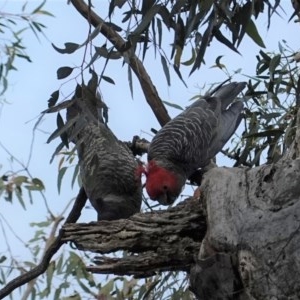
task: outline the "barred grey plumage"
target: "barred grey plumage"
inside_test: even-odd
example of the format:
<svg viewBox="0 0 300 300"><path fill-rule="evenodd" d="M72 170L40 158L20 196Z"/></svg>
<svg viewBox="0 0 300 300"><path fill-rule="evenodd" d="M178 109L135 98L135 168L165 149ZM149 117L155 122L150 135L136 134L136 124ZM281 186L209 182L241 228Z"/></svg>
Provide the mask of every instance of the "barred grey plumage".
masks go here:
<svg viewBox="0 0 300 300"><path fill-rule="evenodd" d="M210 161L223 147L235 131L241 120L241 112L243 108L243 104L240 100L232 103L236 97L244 88L246 83L238 83L234 82L221 87L213 96L205 97L196 101L182 113L167 123L155 136L150 144L148 155L148 164L146 187L148 193L151 199L156 200L165 205L170 204L178 197L186 181L197 169L205 167Z"/></svg>
<svg viewBox="0 0 300 300"><path fill-rule="evenodd" d="M117 139L110 129L104 124L102 116L103 103L99 97L95 95L95 91L91 91L88 87L82 86L74 104L67 109L67 121L77 117L75 124L69 134L70 138L76 145L78 154L81 178L83 186L92 205L98 213L98 220L109 220L127 218L140 211L142 196L142 191L141 182L136 173L138 164L129 148L123 143Z"/></svg>

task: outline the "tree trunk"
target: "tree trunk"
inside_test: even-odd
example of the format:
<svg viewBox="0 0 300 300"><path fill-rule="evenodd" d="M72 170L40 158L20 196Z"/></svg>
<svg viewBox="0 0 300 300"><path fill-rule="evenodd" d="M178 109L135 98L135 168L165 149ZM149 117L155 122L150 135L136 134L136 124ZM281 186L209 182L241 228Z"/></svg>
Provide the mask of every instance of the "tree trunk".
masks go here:
<svg viewBox="0 0 300 300"><path fill-rule="evenodd" d="M191 270L191 284L193 292L201 299L300 299L300 230L300 183L300 159L295 160L283 160L275 164L261 166L253 169L241 168L213 168L206 176L201 186L202 196L205 200L206 205L208 229L199 251L198 260Z"/></svg>

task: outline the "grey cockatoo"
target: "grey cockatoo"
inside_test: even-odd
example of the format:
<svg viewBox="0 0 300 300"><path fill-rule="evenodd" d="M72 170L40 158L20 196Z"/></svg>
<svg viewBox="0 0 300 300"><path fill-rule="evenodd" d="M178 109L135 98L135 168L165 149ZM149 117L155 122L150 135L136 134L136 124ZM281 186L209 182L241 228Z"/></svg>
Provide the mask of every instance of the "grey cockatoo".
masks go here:
<svg viewBox="0 0 300 300"><path fill-rule="evenodd" d="M88 86L78 86L74 98L74 103L67 110L67 118L68 122L75 122L69 132L70 138L76 145L78 154L80 170L80 174L83 186L92 205L98 213L98 220L112 220L116 219L127 218L140 211L142 196L142 191L141 182L137 175L138 164L129 148L125 144L118 140L112 132L103 121L102 114L104 104L96 93L96 86L91 84L91 80Z"/></svg>
<svg viewBox="0 0 300 300"><path fill-rule="evenodd" d="M213 95L197 100L184 111L165 125L155 136L150 144L148 151L148 164L143 171L146 175L146 189L148 194L152 200L157 200L160 204L167 205L173 203L180 193L186 181L197 169L205 167L216 154L222 149L225 144L233 134L240 123L241 119L241 112L244 104L240 101L233 102L236 97L244 88L246 83L239 83L233 82L222 87Z"/></svg>

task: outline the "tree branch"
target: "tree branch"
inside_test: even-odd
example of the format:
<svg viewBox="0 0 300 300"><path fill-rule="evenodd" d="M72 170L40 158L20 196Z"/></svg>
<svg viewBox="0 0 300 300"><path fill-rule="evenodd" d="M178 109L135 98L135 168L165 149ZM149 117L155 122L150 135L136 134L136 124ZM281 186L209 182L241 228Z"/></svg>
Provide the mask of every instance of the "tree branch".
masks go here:
<svg viewBox="0 0 300 300"><path fill-rule="evenodd" d="M50 261L53 256L60 248L64 243L62 239L63 233L61 230L58 235L54 240L48 247L39 265L34 268L26 273L19 276L14 279L7 284L4 288L0 290L0 300L7 296L11 293L17 288L24 284L29 282L37 277L46 271L48 267ZM65 224L70 223L75 223L81 215L81 211L84 206L86 202L87 198L86 194L83 188L81 188L78 194L71 211L66 219Z"/></svg>
<svg viewBox="0 0 300 300"><path fill-rule="evenodd" d="M143 138L142 139L138 136L134 136L131 142L125 142L132 152L134 156L138 155L141 156L146 153L148 153L150 142Z"/></svg>
<svg viewBox="0 0 300 300"><path fill-rule="evenodd" d="M136 75L141 85L143 92L148 103L161 126L164 126L170 119L166 109L163 104L153 83L142 63L136 55L134 54L133 47L126 49L127 42L115 31L82 0L70 0L70 1L78 12L91 24L95 27L98 27L100 32L107 38L120 53L124 58Z"/></svg>
<svg viewBox="0 0 300 300"><path fill-rule="evenodd" d="M203 238L206 231L206 219L201 205L198 200L190 198L174 207L164 211L158 211L146 213L139 213L126 220L92 222L88 224L67 224L63 226L63 235L62 242L73 241L79 250L90 251L103 254L113 252L120 250L127 250L129 253L123 258L96 257L95 263L98 265L86 268L93 273L127 275L134 275L140 277L144 277L152 275L156 272L176 270L188 271L190 267L194 262L194 256L199 250Z"/></svg>

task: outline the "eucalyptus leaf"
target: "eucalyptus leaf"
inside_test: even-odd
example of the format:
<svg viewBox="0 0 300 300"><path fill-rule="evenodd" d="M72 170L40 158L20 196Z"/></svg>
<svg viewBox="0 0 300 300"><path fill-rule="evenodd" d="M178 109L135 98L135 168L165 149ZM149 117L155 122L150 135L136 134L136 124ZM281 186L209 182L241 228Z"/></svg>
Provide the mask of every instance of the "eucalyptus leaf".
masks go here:
<svg viewBox="0 0 300 300"><path fill-rule="evenodd" d="M275 136L279 135L277 134L282 134L285 132L281 129L271 129L269 130L257 132L250 134L246 134L242 137L245 138L262 137Z"/></svg>
<svg viewBox="0 0 300 300"><path fill-rule="evenodd" d="M57 186L58 192L60 195L62 180L66 172L67 168L68 167L62 167L59 171L57 181Z"/></svg>
<svg viewBox="0 0 300 300"><path fill-rule="evenodd" d="M115 85L115 83L113 79L107 76L102 75L101 78L107 82L112 84Z"/></svg>
<svg viewBox="0 0 300 300"><path fill-rule="evenodd" d="M57 90L51 94L49 99L48 102L48 108L53 107L56 103L59 97L59 90Z"/></svg>
<svg viewBox="0 0 300 300"><path fill-rule="evenodd" d="M162 102L167 105L174 108L178 109L182 111L184 110L180 105L166 101L163 100Z"/></svg>
<svg viewBox="0 0 300 300"><path fill-rule="evenodd" d="M67 77L72 73L73 69L73 68L66 66L64 67L60 67L57 71L57 79L63 79Z"/></svg>
<svg viewBox="0 0 300 300"><path fill-rule="evenodd" d="M69 54L73 53L80 48L80 45L76 43L68 42L63 45L65 45L65 49L59 48L52 43L52 47L58 52L62 54Z"/></svg>
<svg viewBox="0 0 300 300"><path fill-rule="evenodd" d="M163 70L169 87L171 85L171 81L170 76L169 68L167 64L166 58L162 55L161 56L161 63L163 67Z"/></svg>
<svg viewBox="0 0 300 300"><path fill-rule="evenodd" d="M144 31L148 26L154 17L159 11L161 7L160 5L153 5L147 12L140 23L132 33L132 35L139 35L144 32Z"/></svg>
<svg viewBox="0 0 300 300"><path fill-rule="evenodd" d="M265 44L264 44L263 40L259 34L255 24L252 20L253 19L250 19L246 28L246 32L249 37L258 45L263 48L265 48Z"/></svg>

